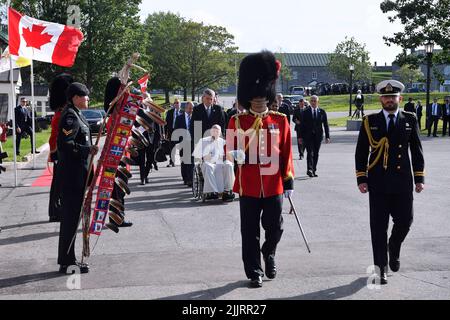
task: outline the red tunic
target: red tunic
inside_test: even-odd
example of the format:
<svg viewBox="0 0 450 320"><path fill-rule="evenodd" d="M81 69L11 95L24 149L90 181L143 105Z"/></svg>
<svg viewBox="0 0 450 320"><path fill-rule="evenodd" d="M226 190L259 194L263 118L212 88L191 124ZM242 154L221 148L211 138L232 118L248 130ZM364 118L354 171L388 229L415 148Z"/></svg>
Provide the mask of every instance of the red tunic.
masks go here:
<svg viewBox="0 0 450 320"><path fill-rule="evenodd" d="M57 139L59 128L59 123L62 111L56 111L52 119L51 124L51 134L49 140L50 149L50 153L53 153L57 151Z"/></svg>
<svg viewBox="0 0 450 320"><path fill-rule="evenodd" d="M285 189L293 189L293 185L294 171L292 157L292 151L291 132L289 124L285 115L277 112L269 111L261 116L260 119L250 112L246 112L233 116L230 120L227 132L227 143L226 147L227 151L244 149L244 142L241 138L238 144L238 139L234 133L237 127L247 132L240 137L245 136L246 159L244 164L238 168L233 191L243 196L255 197L259 198L262 197L266 198L282 194ZM252 131L251 128L260 128Z"/></svg>

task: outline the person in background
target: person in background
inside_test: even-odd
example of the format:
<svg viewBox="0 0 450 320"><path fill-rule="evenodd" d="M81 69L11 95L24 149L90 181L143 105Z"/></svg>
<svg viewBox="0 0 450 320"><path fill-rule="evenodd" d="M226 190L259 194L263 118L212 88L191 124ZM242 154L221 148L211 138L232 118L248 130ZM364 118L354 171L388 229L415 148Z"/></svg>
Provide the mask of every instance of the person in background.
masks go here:
<svg viewBox="0 0 450 320"><path fill-rule="evenodd" d="M415 113L415 106L413 100L413 99L411 96L408 100L408 101L404 106L404 111L409 112Z"/></svg>
<svg viewBox="0 0 450 320"><path fill-rule="evenodd" d="M447 127L450 121L450 97L446 97L443 105L442 106L442 113L443 125L443 129L442 136L445 137L447 132ZM449 137L450 135L450 127L449 129Z"/></svg>
<svg viewBox="0 0 450 320"><path fill-rule="evenodd" d="M20 149L21 139L27 134L30 136L31 152L33 151L34 134L32 130L31 121L31 114L27 106L28 101L23 96L20 100L20 104L15 109L16 131L16 155L19 156L20 154ZM40 153L36 149L34 153Z"/></svg>
<svg viewBox="0 0 450 320"><path fill-rule="evenodd" d="M307 175L310 177L318 177L317 172L317 167L321 145L325 133L325 142L330 144L330 134L326 111L319 107L319 97L314 95L310 97L311 107L304 110L300 122L299 138L301 143L305 145L307 152Z"/></svg>
<svg viewBox="0 0 450 320"><path fill-rule="evenodd" d="M354 115L355 117L355 114L357 119L359 119L360 115L362 118L364 115L364 95L363 95L361 90L359 90L358 89L357 94L353 102L356 107L356 109Z"/></svg>
<svg viewBox="0 0 450 320"><path fill-rule="evenodd" d="M291 121L291 117L289 107L286 103L283 102L283 95L280 93L278 93L276 97L276 103L278 106L278 110L273 110L285 114L288 120L289 125Z"/></svg>
<svg viewBox="0 0 450 320"><path fill-rule="evenodd" d="M417 103L415 110L416 115L418 119L418 121L419 129L422 130L421 121L423 114L423 107L420 100L418 100Z"/></svg>
<svg viewBox="0 0 450 320"><path fill-rule="evenodd" d="M305 146L303 142L300 138L298 138L300 135L299 130L300 132L302 114L306 107L304 98L302 97L299 101L298 105L295 109L293 115L293 121L295 124L294 130L296 131L297 135L297 141L299 154L299 158L301 161L304 157L304 154Z"/></svg>
<svg viewBox="0 0 450 320"><path fill-rule="evenodd" d="M182 111L180 109L180 102L178 98L177 97L174 101L173 106L170 110L167 111L166 118L166 125L165 130L167 137L166 136L167 139L170 143L170 151L171 149L169 163L166 167L175 167L174 161L172 157L173 149L175 146L175 144L171 139L172 132L174 131L175 123L176 118L180 115Z"/></svg>
<svg viewBox="0 0 450 320"><path fill-rule="evenodd" d="M180 130L184 130L184 134L178 133L176 135L181 135L179 139L176 143L181 143L185 137L191 139L189 131L190 124L192 116L193 106L193 102L187 102L185 109L176 119L175 124L175 131ZM180 151L181 167L181 173L184 184L188 186L188 187L192 187L193 181L193 172L194 166L192 157L189 158L190 161L184 161L184 152L183 147Z"/></svg>
<svg viewBox="0 0 450 320"><path fill-rule="evenodd" d="M439 121L442 116L442 109L438 102L438 98L435 98L433 102L433 103L428 106L427 107L426 113L428 126L428 137L430 137L432 128L433 126L433 137L437 137L437 132Z"/></svg>
<svg viewBox="0 0 450 320"><path fill-rule="evenodd" d="M71 75L63 73L56 76L50 86L49 91L49 106L52 111L55 111L51 121L51 132L49 140L50 150L48 158L48 162L53 163L53 173L50 191L49 203L49 207L48 211L49 215L49 222L59 222L62 214L61 211L61 198L60 194L61 182L58 178L58 164L57 141L59 130L59 123L62 111L66 106L68 102L67 99L66 91L70 84L74 82Z"/></svg>

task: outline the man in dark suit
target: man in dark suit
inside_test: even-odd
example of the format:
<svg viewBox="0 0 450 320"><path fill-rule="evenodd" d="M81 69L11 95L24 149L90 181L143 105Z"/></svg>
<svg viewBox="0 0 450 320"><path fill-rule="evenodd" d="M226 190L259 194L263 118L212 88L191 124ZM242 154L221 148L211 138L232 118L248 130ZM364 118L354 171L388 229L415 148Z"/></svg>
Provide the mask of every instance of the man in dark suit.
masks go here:
<svg viewBox="0 0 450 320"><path fill-rule="evenodd" d="M299 155L299 159L302 160L304 156L305 145L304 144L299 137L300 137L300 132L299 134L301 121L303 111L305 110L305 102L303 97L299 101L299 105L295 108L292 119L295 124L294 130L296 131L297 135L297 139Z"/></svg>
<svg viewBox="0 0 450 320"><path fill-rule="evenodd" d="M404 106L404 111L409 112L415 113L415 106L413 100L414 99L410 97L408 100L408 104L407 102Z"/></svg>
<svg viewBox="0 0 450 320"><path fill-rule="evenodd" d="M29 135L31 144L31 150L33 150L33 146L34 136L32 129L32 123L31 114L27 107L27 100L24 98L20 98L20 104L15 109L16 133L16 153L19 157L20 153L20 145L22 137L25 133ZM39 153L39 152L35 150L35 153Z"/></svg>
<svg viewBox="0 0 450 320"><path fill-rule="evenodd" d="M202 138L207 130L210 130L212 126L216 124L220 126L224 134L226 127L226 116L221 106L213 104L215 96L215 92L210 89L206 89L203 94L202 99L202 104L197 105L193 109L191 121L189 130L192 138L193 146ZM198 131L196 137L194 129L196 124L200 126L202 132ZM201 136L199 135L201 132Z"/></svg>
<svg viewBox="0 0 450 320"><path fill-rule="evenodd" d="M288 120L289 125L291 121L291 119L290 110L288 105L287 104L283 102L283 96L280 92L276 97L276 102L278 106L278 112L285 114Z"/></svg>
<svg viewBox="0 0 450 320"><path fill-rule="evenodd" d="M185 107L185 110L176 118L175 123L175 130L184 130L184 132L177 132L177 136L179 136L179 140L174 143L180 143L186 138L190 139L190 135L189 131L193 109L193 102L188 102ZM184 148L181 148L180 152L181 164L181 174L185 185L192 188L193 176L193 172L194 166L192 157L187 158L185 162ZM185 156L188 157L188 155Z"/></svg>
<svg viewBox="0 0 450 320"><path fill-rule="evenodd" d="M419 129L422 130L421 123L421 119L423 115L423 107L421 103L421 101L417 101L416 110L416 112L415 110L418 120Z"/></svg>
<svg viewBox="0 0 450 320"><path fill-rule="evenodd" d="M356 177L359 191L364 194L369 193L370 223L374 263L381 284L387 284L387 266L389 253L389 266L394 273L400 270L400 262L399 258L401 246L409 231L413 220L413 190L420 194L424 187L424 159L419 130L416 116L408 112L399 111L399 106L404 85L398 81L392 80L386 80L379 83L377 87L383 109L378 113L370 115L364 118L359 135L355 153ZM391 235L388 242L388 233L390 215L393 219L393 226Z"/></svg>
<svg viewBox="0 0 450 320"><path fill-rule="evenodd" d="M445 98L445 102L442 106L442 110L443 126L443 131L442 135L443 137L446 135L447 131L447 127L450 122L450 98L448 97ZM449 137L450 135L450 127L449 129Z"/></svg>
<svg viewBox="0 0 450 320"><path fill-rule="evenodd" d="M442 117L442 111L441 107L438 103L438 99L436 98L435 98L432 104L428 105L427 108L426 112L428 127L428 137L430 137L432 128L433 126L433 137L437 137L437 131L439 119Z"/></svg>
<svg viewBox="0 0 450 320"><path fill-rule="evenodd" d="M314 95L310 99L311 107L305 110L302 114L300 122L299 138L299 142L305 144L307 152L307 175L310 177L317 177L316 170L317 172L317 165L319 157L319 152L323 138L324 132L325 131L326 144L331 143L326 111L318 107L319 97Z"/></svg>
<svg viewBox="0 0 450 320"><path fill-rule="evenodd" d="M175 99L173 105L171 109L167 111L166 118L166 124L167 122L165 129L167 137L167 138L170 142L170 148L172 151L175 146L175 143L171 141L171 136L175 126L175 121L177 117L181 114L180 106L180 102L179 99ZM173 151L170 154L170 160L168 165L166 166L168 167L172 166L173 167L175 166L172 155Z"/></svg>

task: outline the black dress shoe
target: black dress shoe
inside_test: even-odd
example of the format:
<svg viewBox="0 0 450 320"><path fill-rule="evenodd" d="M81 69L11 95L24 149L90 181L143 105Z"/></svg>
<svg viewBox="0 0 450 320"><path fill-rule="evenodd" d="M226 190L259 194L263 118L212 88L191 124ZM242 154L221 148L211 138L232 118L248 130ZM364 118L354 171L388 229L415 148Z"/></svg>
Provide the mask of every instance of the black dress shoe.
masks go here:
<svg viewBox="0 0 450 320"><path fill-rule="evenodd" d="M394 272L398 272L400 268L399 252L400 252L399 248L394 245L390 240L389 243L389 263L390 269Z"/></svg>
<svg viewBox="0 0 450 320"><path fill-rule="evenodd" d="M384 271L382 271L380 275L380 284L382 285L386 285L388 283L387 278L387 273Z"/></svg>
<svg viewBox="0 0 450 320"><path fill-rule="evenodd" d="M145 183L148 184L149 182L149 178L145 178Z"/></svg>
<svg viewBox="0 0 450 320"><path fill-rule="evenodd" d="M308 170L307 175L312 178L313 176L314 178L314 175L312 171L309 171Z"/></svg>
<svg viewBox="0 0 450 320"><path fill-rule="evenodd" d="M130 227L134 224L133 223L128 221L124 221L121 225L117 226L120 228L126 227Z"/></svg>
<svg viewBox="0 0 450 320"><path fill-rule="evenodd" d="M68 274L74 274L77 267L80 273L81 274L85 274L89 272L89 266L87 263L83 263L75 262L75 264L69 265L60 265L59 272L59 273ZM74 268L69 268L72 267Z"/></svg>
<svg viewBox="0 0 450 320"><path fill-rule="evenodd" d="M140 185L144 185L143 186L146 184L145 180L143 181L141 181Z"/></svg>
<svg viewBox="0 0 450 320"><path fill-rule="evenodd" d="M317 172L313 172L313 176L316 177L317 177L319 176L315 173Z"/></svg>
<svg viewBox="0 0 450 320"><path fill-rule="evenodd" d="M250 285L249 283L250 288L258 288L262 287L263 281L262 282L262 277L260 276L256 276L258 277L252 278L250 281Z"/></svg>
<svg viewBox="0 0 450 320"><path fill-rule="evenodd" d="M222 196L222 200L225 202L230 202L234 201L235 197L235 194L231 191L229 192L224 192Z"/></svg>
<svg viewBox="0 0 450 320"><path fill-rule="evenodd" d="M264 257L265 265L265 272L266 276L270 279L274 279L276 277L277 271L276 265L275 262L274 257L269 255L270 256Z"/></svg>

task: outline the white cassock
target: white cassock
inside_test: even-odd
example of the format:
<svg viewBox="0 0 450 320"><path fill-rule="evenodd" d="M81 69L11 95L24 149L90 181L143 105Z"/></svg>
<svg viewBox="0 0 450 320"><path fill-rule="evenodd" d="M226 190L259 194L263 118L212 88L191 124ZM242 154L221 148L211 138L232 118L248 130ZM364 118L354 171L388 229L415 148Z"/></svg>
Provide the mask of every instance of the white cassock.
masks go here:
<svg viewBox="0 0 450 320"><path fill-rule="evenodd" d="M226 142L223 138L220 137L215 140L210 136L200 140L195 147L193 154L194 158L203 159L201 167L204 179L204 187L203 192L206 193L213 193L211 192L221 193L225 191L231 191L233 187L235 176L234 177L233 163L228 160L224 160L224 149Z"/></svg>

